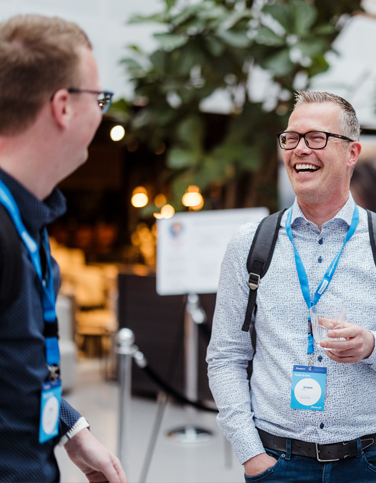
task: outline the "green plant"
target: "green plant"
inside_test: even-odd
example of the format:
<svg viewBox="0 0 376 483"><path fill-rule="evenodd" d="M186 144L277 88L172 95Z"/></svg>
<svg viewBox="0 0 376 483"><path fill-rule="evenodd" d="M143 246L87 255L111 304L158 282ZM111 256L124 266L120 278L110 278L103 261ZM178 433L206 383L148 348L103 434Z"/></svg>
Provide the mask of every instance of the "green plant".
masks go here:
<svg viewBox="0 0 376 483"><path fill-rule="evenodd" d="M163 175L171 187L171 201L178 210L181 206L180 200L188 185L195 184L207 195L213 187L222 189L223 207L257 206L264 205L275 211L277 207L276 175L278 162L275 133L285 128L295 89L308 87L310 79L328 68L325 55L339 31L342 16L360 8L358 0L348 0L344 2L297 0L284 1L204 0L191 4L174 0L164 0L165 6L162 12L149 16L134 16L132 22L157 22L165 26L165 32L154 34L159 48L147 55L137 46L130 46L132 54L123 60L134 85L135 103L143 105L131 116L131 130L134 136L153 150L163 142L166 146L166 171ZM219 90L223 91L230 101L231 114L223 118L220 133L214 132L208 116L201 108L203 101ZM251 84L260 71L268 72L267 100L259 103L252 94Z"/></svg>

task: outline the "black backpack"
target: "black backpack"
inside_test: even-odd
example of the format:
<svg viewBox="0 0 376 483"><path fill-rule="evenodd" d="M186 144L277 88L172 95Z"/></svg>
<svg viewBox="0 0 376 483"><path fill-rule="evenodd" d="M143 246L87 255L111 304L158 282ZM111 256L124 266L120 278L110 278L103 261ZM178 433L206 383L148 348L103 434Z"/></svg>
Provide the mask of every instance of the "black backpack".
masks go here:
<svg viewBox="0 0 376 483"><path fill-rule="evenodd" d="M264 277L269 267L273 254L279 231L281 219L285 210L282 210L264 218L259 225L255 234L250 250L247 261L247 268L249 275L248 284L250 288L249 298L244 322L242 328L243 331L248 332L251 324L252 314L256 315L257 308L256 299L260 279ZM374 261L376 266L376 214L366 209L367 213L370 240ZM254 350L256 353L256 329L253 323L251 335Z"/></svg>

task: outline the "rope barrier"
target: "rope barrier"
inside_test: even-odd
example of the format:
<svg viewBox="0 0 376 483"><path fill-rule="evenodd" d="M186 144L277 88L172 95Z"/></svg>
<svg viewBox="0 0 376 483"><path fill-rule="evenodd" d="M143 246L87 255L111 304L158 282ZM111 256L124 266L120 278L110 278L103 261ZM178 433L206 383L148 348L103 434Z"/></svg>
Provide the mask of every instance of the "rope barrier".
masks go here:
<svg viewBox="0 0 376 483"><path fill-rule="evenodd" d="M137 365L159 386L163 389L163 391L172 396L181 403L195 407L197 409L205 411L214 413L218 413L217 409L209 407L203 404L198 401L193 401L189 399L175 389L169 384L152 369L148 364L148 362L144 355L141 351L137 351L133 356Z"/></svg>

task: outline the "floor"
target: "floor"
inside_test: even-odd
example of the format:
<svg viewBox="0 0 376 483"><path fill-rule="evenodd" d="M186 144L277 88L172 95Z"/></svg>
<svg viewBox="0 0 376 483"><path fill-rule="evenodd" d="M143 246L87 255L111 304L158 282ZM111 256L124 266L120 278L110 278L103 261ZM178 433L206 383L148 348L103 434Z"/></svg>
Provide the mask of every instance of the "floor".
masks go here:
<svg viewBox="0 0 376 483"><path fill-rule="evenodd" d="M145 460L157 413L161 413L162 402L140 397L132 397L130 408L129 454L126 460L126 470L129 483L244 483L243 471L234 454L231 447L221 434L215 422L215 414L192 411L168 402L165 408L161 426L148 469ZM74 390L65 396L68 402L85 416L90 423L92 432L108 449L117 454L118 426L119 389L116 382L105 381L103 362L96 359L87 359L79 362L77 366L77 380ZM208 441L196 443L178 443L167 437L169 431L189 424L191 420L196 426L212 431L213 435ZM56 455L60 466L62 483L83 483L87 480L68 458L63 448L56 448Z"/></svg>

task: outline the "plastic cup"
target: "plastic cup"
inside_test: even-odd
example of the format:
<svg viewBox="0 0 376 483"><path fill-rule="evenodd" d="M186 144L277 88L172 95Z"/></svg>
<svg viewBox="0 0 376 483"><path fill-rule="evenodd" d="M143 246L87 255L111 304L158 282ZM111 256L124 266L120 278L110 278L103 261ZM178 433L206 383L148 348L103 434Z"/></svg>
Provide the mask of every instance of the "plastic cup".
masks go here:
<svg viewBox="0 0 376 483"><path fill-rule="evenodd" d="M345 325L346 309L342 306L326 306L322 308L321 307L313 306L310 310L312 333L317 345L320 345L321 340L328 340L332 341L339 340L346 340L342 338L329 338L328 333L330 330L343 328ZM330 350L329 348L324 350Z"/></svg>

